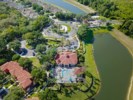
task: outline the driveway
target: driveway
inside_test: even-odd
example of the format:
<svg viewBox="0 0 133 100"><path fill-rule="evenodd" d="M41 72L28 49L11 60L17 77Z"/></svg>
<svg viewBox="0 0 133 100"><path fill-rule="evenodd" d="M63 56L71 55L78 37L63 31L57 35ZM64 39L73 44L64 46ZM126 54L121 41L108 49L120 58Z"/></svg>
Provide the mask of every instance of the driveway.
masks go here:
<svg viewBox="0 0 133 100"><path fill-rule="evenodd" d="M36 56L35 55L35 54L34 50L28 49L26 46L27 42L26 44L26 40L22 40L24 41L21 41L21 48L23 48L27 50L26 54L22 55L19 55L23 57L28 57L28 58Z"/></svg>

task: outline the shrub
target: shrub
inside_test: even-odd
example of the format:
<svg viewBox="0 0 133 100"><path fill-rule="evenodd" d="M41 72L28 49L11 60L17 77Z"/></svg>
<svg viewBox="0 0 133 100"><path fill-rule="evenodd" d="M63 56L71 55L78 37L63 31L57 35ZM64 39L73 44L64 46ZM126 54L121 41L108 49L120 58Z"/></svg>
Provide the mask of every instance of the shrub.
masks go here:
<svg viewBox="0 0 133 100"><path fill-rule="evenodd" d="M0 65L4 64L7 60L8 59L2 58L4 59L0 59Z"/></svg>
<svg viewBox="0 0 133 100"><path fill-rule="evenodd" d="M25 69L29 71L30 73L32 69L32 61L28 58L20 58L18 61L18 62L20 65L21 66Z"/></svg>
<svg viewBox="0 0 133 100"><path fill-rule="evenodd" d="M20 57L20 55L16 54L14 56L13 54L12 60L14 61L19 59Z"/></svg>

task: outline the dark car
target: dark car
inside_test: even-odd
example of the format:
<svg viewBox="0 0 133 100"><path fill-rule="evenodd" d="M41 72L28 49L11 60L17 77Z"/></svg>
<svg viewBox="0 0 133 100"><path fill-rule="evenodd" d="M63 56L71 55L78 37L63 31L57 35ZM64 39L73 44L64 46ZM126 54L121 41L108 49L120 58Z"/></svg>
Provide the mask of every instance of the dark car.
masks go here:
<svg viewBox="0 0 133 100"><path fill-rule="evenodd" d="M27 54L27 50L25 48L21 48L21 53L20 53L22 56Z"/></svg>
<svg viewBox="0 0 133 100"><path fill-rule="evenodd" d="M0 89L0 98L3 98L6 94L7 96L8 90L7 89L1 88Z"/></svg>

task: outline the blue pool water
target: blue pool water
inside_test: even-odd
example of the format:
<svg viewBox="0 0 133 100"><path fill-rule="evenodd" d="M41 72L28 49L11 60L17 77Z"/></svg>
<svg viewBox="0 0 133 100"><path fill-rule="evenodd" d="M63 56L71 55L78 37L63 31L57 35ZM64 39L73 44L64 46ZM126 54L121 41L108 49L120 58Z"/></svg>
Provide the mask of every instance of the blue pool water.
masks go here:
<svg viewBox="0 0 133 100"><path fill-rule="evenodd" d="M69 82L75 81L75 77L74 79L71 75L72 71L72 69L62 69L62 75L68 83Z"/></svg>

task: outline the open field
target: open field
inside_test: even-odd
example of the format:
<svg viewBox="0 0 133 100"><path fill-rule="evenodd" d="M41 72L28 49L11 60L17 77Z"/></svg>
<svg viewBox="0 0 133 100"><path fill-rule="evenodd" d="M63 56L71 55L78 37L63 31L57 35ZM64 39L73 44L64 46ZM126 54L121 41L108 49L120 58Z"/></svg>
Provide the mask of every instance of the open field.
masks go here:
<svg viewBox="0 0 133 100"><path fill-rule="evenodd" d="M113 37L114 37L122 43L129 51L132 56L133 59L133 39L132 39L129 37L125 35L123 34L125 33L123 33L118 30L114 29L112 33L111 33ZM130 83L129 90L127 96L127 100L133 100L133 74L132 72L131 82ZM132 61L133 61L133 60L132 59Z"/></svg>
<svg viewBox="0 0 133 100"><path fill-rule="evenodd" d="M64 0L64 1L69 3L77 7L87 13L95 13L96 11L89 7L81 4L77 2L74 0Z"/></svg>

